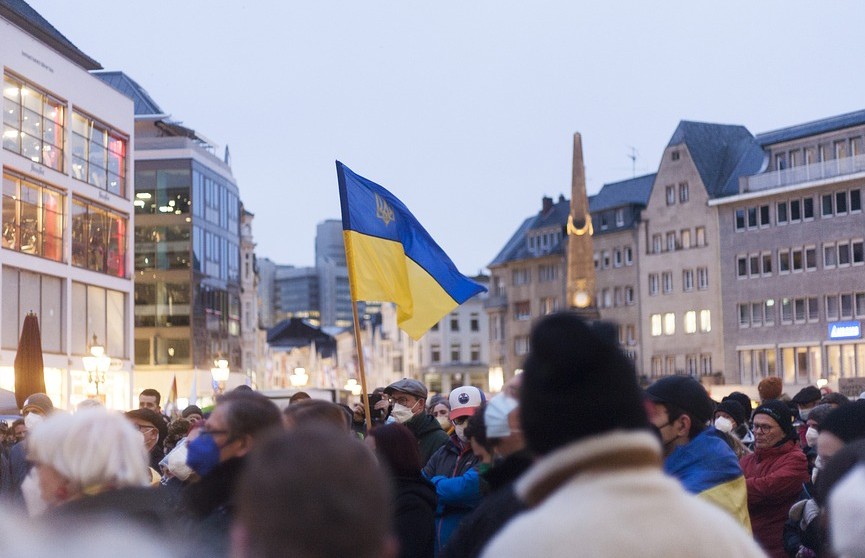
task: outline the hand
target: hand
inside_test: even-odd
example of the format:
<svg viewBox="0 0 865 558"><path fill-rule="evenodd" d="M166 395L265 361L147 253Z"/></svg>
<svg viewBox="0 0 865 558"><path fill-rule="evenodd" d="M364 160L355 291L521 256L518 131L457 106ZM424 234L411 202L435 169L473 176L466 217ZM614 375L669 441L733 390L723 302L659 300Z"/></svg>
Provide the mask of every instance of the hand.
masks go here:
<svg viewBox="0 0 865 558"><path fill-rule="evenodd" d="M354 406L352 419L354 423L361 424L365 421L365 413L364 406L359 403Z"/></svg>

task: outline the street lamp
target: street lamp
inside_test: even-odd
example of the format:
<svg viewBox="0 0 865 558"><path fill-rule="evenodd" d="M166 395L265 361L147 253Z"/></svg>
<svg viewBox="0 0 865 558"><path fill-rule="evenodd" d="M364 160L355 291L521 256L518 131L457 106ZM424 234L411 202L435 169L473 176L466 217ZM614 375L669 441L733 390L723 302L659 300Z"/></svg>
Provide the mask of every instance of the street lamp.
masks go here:
<svg viewBox="0 0 865 558"><path fill-rule="evenodd" d="M293 387L300 387L306 385L309 377L304 368L300 367L294 368L294 373L290 377L290 382Z"/></svg>
<svg viewBox="0 0 865 558"><path fill-rule="evenodd" d="M82 358L84 367L88 374L88 382L95 385L96 395L99 396L99 385L105 383L106 379L106 374L110 367L111 363L111 358L105 354L105 347L99 344L95 332L89 348L90 355Z"/></svg>
<svg viewBox="0 0 865 558"><path fill-rule="evenodd" d="M355 378L349 378L344 388L352 393L352 395L357 396L361 394L362 389L360 385Z"/></svg>
<svg viewBox="0 0 865 558"><path fill-rule="evenodd" d="M221 357L214 361L215 366L211 370L212 377L219 387L219 393L224 392L225 383L228 379L230 374L230 370L228 366L228 361Z"/></svg>

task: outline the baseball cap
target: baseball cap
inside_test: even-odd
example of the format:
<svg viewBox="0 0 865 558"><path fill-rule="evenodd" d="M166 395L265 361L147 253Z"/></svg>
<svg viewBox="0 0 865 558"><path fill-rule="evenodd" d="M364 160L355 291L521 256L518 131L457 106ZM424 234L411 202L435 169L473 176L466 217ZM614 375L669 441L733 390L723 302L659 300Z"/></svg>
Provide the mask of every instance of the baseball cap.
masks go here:
<svg viewBox="0 0 865 558"><path fill-rule="evenodd" d="M702 423L707 421L713 416L713 404L704 387L695 379L689 376L668 376L658 380L647 388L645 392L649 399L657 403L674 405L691 415Z"/></svg>
<svg viewBox="0 0 865 558"><path fill-rule="evenodd" d="M464 416L472 416L475 412L477 408L485 402L485 398L483 392L479 389L473 386L463 386L453 390L449 396L450 408L450 413L449 417L453 419Z"/></svg>
<svg viewBox="0 0 865 558"><path fill-rule="evenodd" d="M421 382L414 379L404 378L392 383L384 389L384 394L391 395L395 391L409 394L420 399L426 399L428 395L428 391L425 385Z"/></svg>

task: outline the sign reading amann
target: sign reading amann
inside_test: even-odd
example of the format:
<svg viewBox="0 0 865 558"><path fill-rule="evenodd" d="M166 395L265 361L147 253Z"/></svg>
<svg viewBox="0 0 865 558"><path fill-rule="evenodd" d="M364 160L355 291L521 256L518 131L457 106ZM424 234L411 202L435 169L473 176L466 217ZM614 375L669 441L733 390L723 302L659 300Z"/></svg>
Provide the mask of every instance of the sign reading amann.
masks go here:
<svg viewBox="0 0 865 558"><path fill-rule="evenodd" d="M829 339L855 339L861 337L861 325L859 321L847 321L845 322L837 322L829 324L828 335Z"/></svg>

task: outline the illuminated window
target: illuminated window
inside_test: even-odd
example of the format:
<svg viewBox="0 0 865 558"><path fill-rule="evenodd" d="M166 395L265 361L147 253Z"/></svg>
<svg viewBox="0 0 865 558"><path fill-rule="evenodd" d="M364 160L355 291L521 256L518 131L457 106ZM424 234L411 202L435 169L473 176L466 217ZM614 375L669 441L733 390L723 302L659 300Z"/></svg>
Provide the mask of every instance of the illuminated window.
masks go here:
<svg viewBox="0 0 865 558"><path fill-rule="evenodd" d="M651 314L651 336L656 337L662 335L662 318L661 314Z"/></svg>
<svg viewBox="0 0 865 558"><path fill-rule="evenodd" d="M72 119L72 131L70 142L72 177L122 197L126 195L125 181L126 171L126 157L127 139L107 126L81 113L73 112Z"/></svg>
<svg viewBox="0 0 865 558"><path fill-rule="evenodd" d="M663 319L663 323L664 335L670 336L675 334L675 313L665 313Z"/></svg>
<svg viewBox="0 0 865 558"><path fill-rule="evenodd" d="M2 224L2 238L0 244L3 248L47 258L56 261L63 261L63 235L65 196L47 185L28 180L9 173L3 173Z"/></svg>
<svg viewBox="0 0 865 558"><path fill-rule="evenodd" d="M706 333L711 332L711 315L710 310L706 309L700 311L700 332Z"/></svg>
<svg viewBox="0 0 865 558"><path fill-rule="evenodd" d="M696 311L686 311L684 319L684 325L685 333L689 334L696 333L697 326Z"/></svg>
<svg viewBox="0 0 865 558"><path fill-rule="evenodd" d="M128 218L123 215L81 199L74 198L72 204L72 265L119 277L126 277ZM167 241L162 247L168 246Z"/></svg>
<svg viewBox="0 0 865 558"><path fill-rule="evenodd" d="M3 95L3 148L23 156L32 161L63 172L63 150L65 103L21 80L7 74L4 78Z"/></svg>

